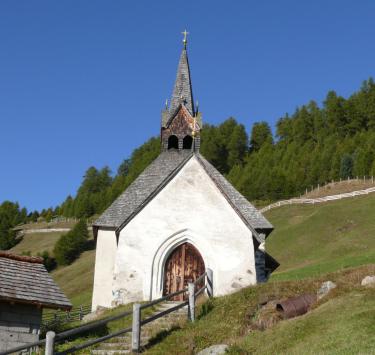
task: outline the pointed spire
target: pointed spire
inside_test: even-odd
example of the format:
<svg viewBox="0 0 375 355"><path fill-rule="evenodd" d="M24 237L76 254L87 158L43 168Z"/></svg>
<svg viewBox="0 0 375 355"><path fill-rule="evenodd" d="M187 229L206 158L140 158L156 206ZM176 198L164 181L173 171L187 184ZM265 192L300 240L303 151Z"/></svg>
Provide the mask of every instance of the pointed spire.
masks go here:
<svg viewBox="0 0 375 355"><path fill-rule="evenodd" d="M192 90L189 65L186 47L187 42L186 35L188 34L185 29L184 36L184 41L183 39L184 46L180 57L175 84L170 104L170 113L174 114L180 103L183 103L190 113L190 114L194 116L194 107Z"/></svg>

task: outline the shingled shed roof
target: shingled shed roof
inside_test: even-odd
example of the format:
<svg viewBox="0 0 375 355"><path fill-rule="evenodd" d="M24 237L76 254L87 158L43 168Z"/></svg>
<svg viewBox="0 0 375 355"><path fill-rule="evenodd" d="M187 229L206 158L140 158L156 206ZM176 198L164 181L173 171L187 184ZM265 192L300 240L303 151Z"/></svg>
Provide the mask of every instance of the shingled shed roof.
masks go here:
<svg viewBox="0 0 375 355"><path fill-rule="evenodd" d="M193 155L192 151L184 150L163 151L139 176L115 201L101 216L93 225L97 227L105 227L122 228L176 175ZM202 166L228 201L248 226L251 230L261 231L268 235L274 228L256 208L231 185L220 172L216 169L201 155L197 153L195 155ZM259 242L263 241L257 238Z"/></svg>
<svg viewBox="0 0 375 355"><path fill-rule="evenodd" d="M44 267L42 258L15 255L6 252L0 251L0 300L4 300L17 303L24 303L33 304L47 308L64 309L68 310L73 306L62 292Z"/></svg>

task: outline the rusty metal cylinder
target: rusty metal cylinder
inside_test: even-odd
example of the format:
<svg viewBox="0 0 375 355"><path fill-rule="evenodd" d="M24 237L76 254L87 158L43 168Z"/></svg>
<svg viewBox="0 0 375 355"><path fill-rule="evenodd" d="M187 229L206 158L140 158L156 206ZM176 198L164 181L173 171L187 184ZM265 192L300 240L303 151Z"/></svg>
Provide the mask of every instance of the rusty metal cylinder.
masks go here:
<svg viewBox="0 0 375 355"><path fill-rule="evenodd" d="M288 319L294 317L305 314L309 309L313 303L315 303L317 299L316 295L312 294L305 294L300 296L287 299L277 303L276 308L278 311L282 312L284 318Z"/></svg>

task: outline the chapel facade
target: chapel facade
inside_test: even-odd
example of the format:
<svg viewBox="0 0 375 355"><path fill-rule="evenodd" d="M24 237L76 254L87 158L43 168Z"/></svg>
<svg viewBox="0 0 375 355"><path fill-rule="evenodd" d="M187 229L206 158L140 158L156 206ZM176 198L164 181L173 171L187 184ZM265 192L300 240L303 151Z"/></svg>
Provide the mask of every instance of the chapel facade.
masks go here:
<svg viewBox="0 0 375 355"><path fill-rule="evenodd" d="M213 296L225 295L247 286L266 281L272 271L278 267L278 262L265 252L265 240L274 228L258 210L241 195L199 152L202 117L194 103L190 71L185 38L178 66L176 79L170 104L162 111L161 124L161 153L114 202L93 225L96 242L96 257L92 308L109 307L131 302L152 300L185 288L188 282L193 282L209 267L213 272Z"/></svg>

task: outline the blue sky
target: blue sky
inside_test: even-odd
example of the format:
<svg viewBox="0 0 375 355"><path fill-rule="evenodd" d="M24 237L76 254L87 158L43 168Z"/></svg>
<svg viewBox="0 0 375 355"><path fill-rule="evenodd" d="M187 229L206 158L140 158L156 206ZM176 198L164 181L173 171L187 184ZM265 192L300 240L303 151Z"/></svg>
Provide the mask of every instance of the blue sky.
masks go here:
<svg viewBox="0 0 375 355"><path fill-rule="evenodd" d="M99 168L108 165L114 172L121 161L148 138L159 133L160 111L171 93L182 43L181 31L186 28L190 32L188 48L195 99L199 100L205 122L218 123L232 115L250 130L254 122L266 119L272 126L280 116L313 99L321 103L329 89L333 89L345 97L359 88L363 80L375 75L375 1L369 1L212 1L85 1L75 0L53 1L1 0L0 5L0 199L16 201L30 209L40 209L61 203L67 195L75 193L87 168L93 165Z"/></svg>

